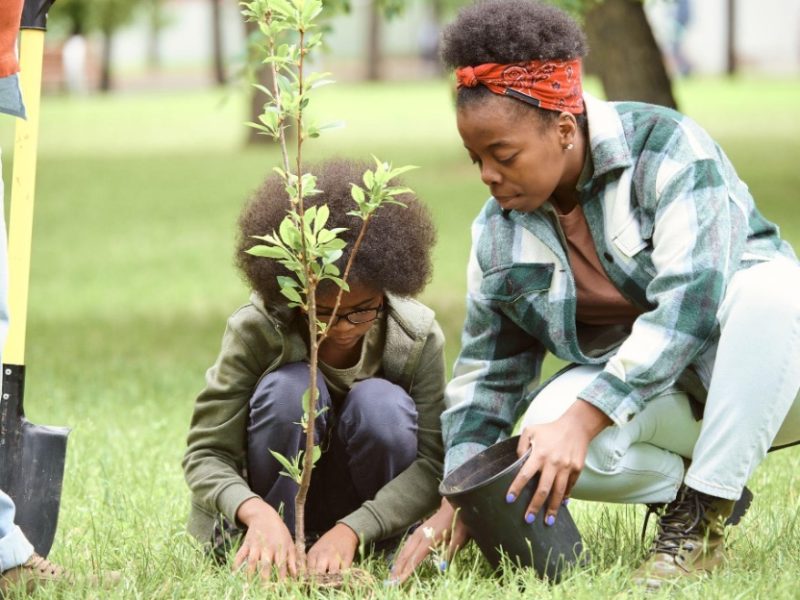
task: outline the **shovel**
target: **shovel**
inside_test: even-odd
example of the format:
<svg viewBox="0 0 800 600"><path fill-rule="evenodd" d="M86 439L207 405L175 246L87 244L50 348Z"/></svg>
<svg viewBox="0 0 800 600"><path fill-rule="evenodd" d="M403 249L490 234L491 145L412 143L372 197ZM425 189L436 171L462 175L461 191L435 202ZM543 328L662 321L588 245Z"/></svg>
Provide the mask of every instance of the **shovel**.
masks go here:
<svg viewBox="0 0 800 600"><path fill-rule="evenodd" d="M48 556L55 535L61 495L68 429L35 425L25 420L23 405L25 371L24 358L36 159L40 94L44 37L47 13L54 0L25 0L21 24L20 61L20 82L28 116L27 120L18 120L16 129L9 222L9 299L10 329L3 355L2 376L2 399L0 403L0 488L14 500L16 507L16 521L39 555Z"/></svg>

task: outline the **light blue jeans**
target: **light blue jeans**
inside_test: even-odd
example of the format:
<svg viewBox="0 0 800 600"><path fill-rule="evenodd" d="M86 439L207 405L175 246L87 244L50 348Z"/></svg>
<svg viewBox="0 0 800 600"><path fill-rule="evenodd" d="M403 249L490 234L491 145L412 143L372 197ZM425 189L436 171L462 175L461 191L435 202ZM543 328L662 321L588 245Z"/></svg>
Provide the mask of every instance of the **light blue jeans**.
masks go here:
<svg viewBox="0 0 800 600"><path fill-rule="evenodd" d="M9 496L0 489L0 572L5 571L26 562L33 552L33 548L19 528L14 523L15 507L13 502ZM8 324L7 293L7 259L6 232L4 220L4 188L2 176L2 155L0 150L0 359L5 343Z"/></svg>
<svg viewBox="0 0 800 600"><path fill-rule="evenodd" d="M26 562L33 553L33 548L18 526L14 525L15 505L9 496L0 489L0 573Z"/></svg>
<svg viewBox="0 0 800 600"><path fill-rule="evenodd" d="M800 441L800 266L792 260L780 258L740 271L733 277L717 315L721 331L719 342L694 364L710 384L701 422L694 419L687 395L673 388L648 401L643 411L626 425L606 427L590 444L584 468L571 493L573 498L622 503L656 503L673 501L681 484L720 498L738 499L750 476L772 446L780 446ZM523 427L556 420L576 399L581 390L600 372L602 366L579 366L554 379L537 394L523 417ZM692 461L687 471L684 466L684 457Z"/></svg>

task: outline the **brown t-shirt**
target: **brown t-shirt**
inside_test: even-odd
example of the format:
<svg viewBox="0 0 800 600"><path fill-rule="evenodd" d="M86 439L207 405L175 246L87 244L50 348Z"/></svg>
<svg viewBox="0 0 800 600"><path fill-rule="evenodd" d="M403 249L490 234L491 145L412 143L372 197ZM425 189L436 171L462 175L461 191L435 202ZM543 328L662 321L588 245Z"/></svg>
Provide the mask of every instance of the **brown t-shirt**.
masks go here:
<svg viewBox="0 0 800 600"><path fill-rule="evenodd" d="M609 279L599 260L593 240L581 206L577 204L568 214L558 214L559 222L567 242L567 251L576 284L577 298L576 321L591 325L631 325L641 311L622 296Z"/></svg>

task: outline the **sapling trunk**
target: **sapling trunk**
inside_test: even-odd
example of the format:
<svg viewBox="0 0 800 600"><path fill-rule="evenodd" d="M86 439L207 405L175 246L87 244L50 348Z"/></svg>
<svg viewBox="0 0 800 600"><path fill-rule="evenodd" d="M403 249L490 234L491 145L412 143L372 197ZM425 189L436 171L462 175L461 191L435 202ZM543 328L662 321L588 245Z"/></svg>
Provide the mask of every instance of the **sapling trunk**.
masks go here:
<svg viewBox="0 0 800 600"><path fill-rule="evenodd" d="M304 197L319 193L312 175L306 183L303 171L303 145L307 137L317 137L321 128L304 123L303 112L308 100L304 95L316 85L327 84L312 73L307 80L304 75L305 55L321 41L319 34L307 40L307 34L322 6L319 0L254 0L245 4L245 15L258 22L268 39L266 62L270 62L273 78L272 91L261 88L271 96L271 101L259 118L260 123L249 123L252 127L279 140L284 168L278 170L287 186L291 207L278 232L255 237L265 241L266 245L252 246L247 253L282 262L297 278L278 277L282 294L289 299L289 306L302 307L308 319L310 385L304 410L305 447L302 456L291 459L272 452L299 486L295 499L295 549L302 570L306 567L305 509L314 463L319 454L314 440L318 393L318 351L336 320L349 275L372 215L383 202L400 203L393 197L411 191L406 188L389 186L392 178L413 167L392 170L390 165L377 161L377 169L363 174L366 191L353 182L352 196L357 209L351 212L362 220L342 275L335 265L347 244L337 236L342 228L325 229L329 212L325 205L305 209ZM326 279L333 281L339 287L327 327L317 321L316 295L320 282ZM293 174L286 142L287 118L294 119L297 140ZM288 29L296 31L300 40L297 46L276 45L276 35Z"/></svg>

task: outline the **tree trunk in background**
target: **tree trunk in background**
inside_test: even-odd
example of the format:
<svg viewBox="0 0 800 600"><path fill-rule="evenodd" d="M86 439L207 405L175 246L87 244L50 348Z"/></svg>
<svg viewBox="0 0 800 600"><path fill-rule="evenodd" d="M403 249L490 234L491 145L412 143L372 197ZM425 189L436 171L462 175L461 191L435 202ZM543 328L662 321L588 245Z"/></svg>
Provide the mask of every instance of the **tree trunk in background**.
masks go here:
<svg viewBox="0 0 800 600"><path fill-rule="evenodd" d="M665 67L662 56L644 12L643 3L639 0L606 0L587 11L585 27L591 52L587 58L587 70L600 76L607 99L641 101L677 108L672 91L671 81Z"/></svg>
<svg viewBox="0 0 800 600"><path fill-rule="evenodd" d="M223 53L222 13L220 0L211 0L212 14L212 35L213 65L214 81L219 85L223 85L227 83L227 77L224 64Z"/></svg>
<svg viewBox="0 0 800 600"><path fill-rule="evenodd" d="M102 33L101 73L99 87L101 92L109 92L112 88L113 83L111 69L113 32L113 28L103 28Z"/></svg>
<svg viewBox="0 0 800 600"><path fill-rule="evenodd" d="M249 106L249 116L248 121L253 122L259 122L258 118L263 111L264 104L268 99L264 93L254 88L248 83L247 85L249 92L250 101ZM247 145L263 145L276 143L270 136L260 135L257 130L248 127ZM273 83L270 69L265 65L260 65L256 74L257 82L268 89L272 89ZM259 31L258 24L254 22L245 22L246 41L249 49L249 42L255 32Z"/></svg>
<svg viewBox="0 0 800 600"><path fill-rule="evenodd" d="M163 25L162 4L162 0L152 0L149 6L148 23L147 56L147 63L149 68L156 70L161 67L160 38Z"/></svg>
<svg viewBox="0 0 800 600"><path fill-rule="evenodd" d="M367 43L366 64L366 79L369 81L376 81L380 80L381 51L380 43L381 23L381 12L378 4L378 0L372 0L369 4Z"/></svg>
<svg viewBox="0 0 800 600"><path fill-rule="evenodd" d="M736 0L727 0L727 21L726 25L727 29L726 48L726 72L728 76L736 75L738 66L736 52Z"/></svg>

